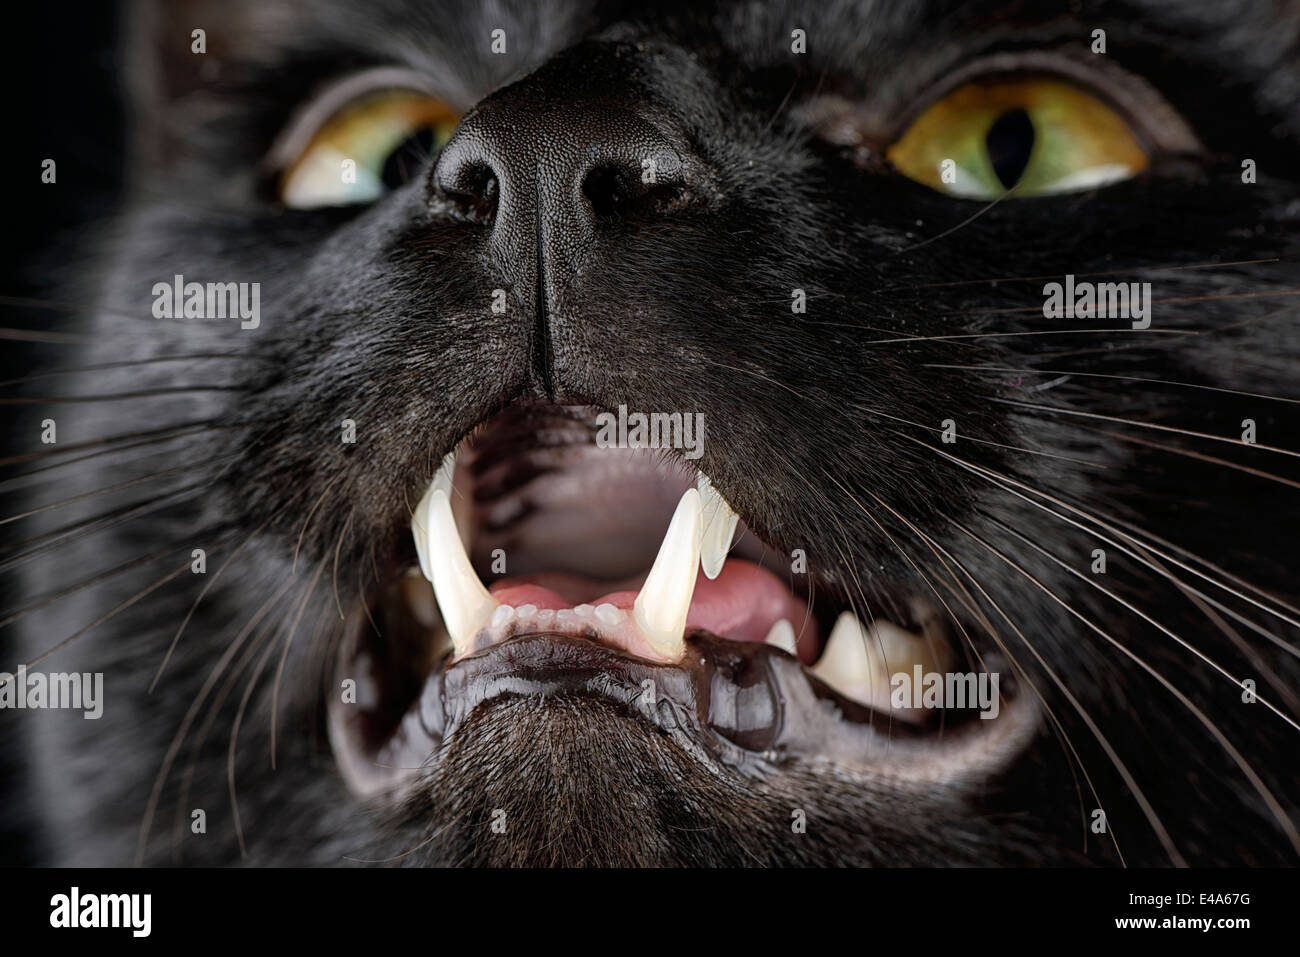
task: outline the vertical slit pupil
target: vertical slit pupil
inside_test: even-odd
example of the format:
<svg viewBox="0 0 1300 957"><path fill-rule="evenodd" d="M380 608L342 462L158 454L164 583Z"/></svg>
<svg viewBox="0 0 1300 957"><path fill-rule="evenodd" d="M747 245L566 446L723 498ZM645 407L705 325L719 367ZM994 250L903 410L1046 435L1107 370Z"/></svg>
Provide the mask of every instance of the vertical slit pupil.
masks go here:
<svg viewBox="0 0 1300 957"><path fill-rule="evenodd" d="M1031 157L1035 141L1034 125L1024 109L1014 109L1002 114L991 126L986 136L986 148L993 170L1004 187L1009 190L1017 183L1027 167Z"/></svg>

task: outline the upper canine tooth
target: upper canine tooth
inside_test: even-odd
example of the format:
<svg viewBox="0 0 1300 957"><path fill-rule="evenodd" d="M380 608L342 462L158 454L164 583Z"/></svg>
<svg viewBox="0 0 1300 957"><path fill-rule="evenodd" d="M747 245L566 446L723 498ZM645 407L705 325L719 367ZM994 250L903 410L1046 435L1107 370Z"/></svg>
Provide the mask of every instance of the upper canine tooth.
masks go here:
<svg viewBox="0 0 1300 957"><path fill-rule="evenodd" d="M655 561L633 605L633 617L640 631L654 650L670 660L678 660L684 653L684 629L700 563L702 508L700 493L692 487L684 493L671 520Z"/></svg>
<svg viewBox="0 0 1300 957"><path fill-rule="evenodd" d="M453 480L457 455L457 451L455 449L445 455L432 481L431 489L442 489L450 499L452 490Z"/></svg>
<svg viewBox="0 0 1300 957"><path fill-rule="evenodd" d="M422 569L430 580L457 657L470 650L475 635L489 620L499 603L489 593L473 570L456 526L446 488L438 486L436 480L414 511L412 526Z"/></svg>
<svg viewBox="0 0 1300 957"><path fill-rule="evenodd" d="M765 639L765 643L781 649L792 655L796 655L796 638L793 626L789 620L782 618L773 624Z"/></svg>
<svg viewBox="0 0 1300 957"><path fill-rule="evenodd" d="M431 569L427 559L429 548L428 532L429 522L429 513L428 509L433 493L440 489L450 498L457 454L455 450L445 455L429 486L414 512L412 518L412 530L415 541L420 568L426 579L432 581Z"/></svg>
<svg viewBox="0 0 1300 957"><path fill-rule="evenodd" d="M703 526L701 549L701 567L708 579L716 579L725 563L739 518L721 494L717 491L704 473L698 472L697 486L702 500Z"/></svg>

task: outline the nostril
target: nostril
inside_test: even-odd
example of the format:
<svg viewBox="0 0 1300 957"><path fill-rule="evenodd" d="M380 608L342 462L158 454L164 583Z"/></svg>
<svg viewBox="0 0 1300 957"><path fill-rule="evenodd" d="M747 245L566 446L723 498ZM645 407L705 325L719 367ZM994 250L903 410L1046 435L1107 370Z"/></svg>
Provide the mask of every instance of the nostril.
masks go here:
<svg viewBox="0 0 1300 957"><path fill-rule="evenodd" d="M610 220L629 217L654 216L666 212L682 202L684 193L678 181L660 182L657 176L647 175L644 170L617 163L604 163L591 167L582 181L582 191L590 204L594 215L599 220Z"/></svg>
<svg viewBox="0 0 1300 957"><path fill-rule="evenodd" d="M435 171L435 200L445 211L477 223L491 224L496 216L500 190L498 177L490 165L480 159L455 165L449 169L441 163Z"/></svg>
<svg viewBox="0 0 1300 957"><path fill-rule="evenodd" d="M635 189L630 181L630 171L618 164L599 164L587 172L582 184L582 191L590 203L594 212L598 218L608 218L616 215L619 207L634 195Z"/></svg>

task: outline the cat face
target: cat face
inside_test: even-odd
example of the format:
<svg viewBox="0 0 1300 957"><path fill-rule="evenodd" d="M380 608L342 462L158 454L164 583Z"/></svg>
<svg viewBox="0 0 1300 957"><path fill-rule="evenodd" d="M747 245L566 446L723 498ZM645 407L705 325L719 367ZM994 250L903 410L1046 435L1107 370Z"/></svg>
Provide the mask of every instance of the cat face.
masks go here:
<svg viewBox="0 0 1300 957"><path fill-rule="evenodd" d="M1197 5L792 4L492 4L392 0L382 4L168 4L130 24L138 160L128 210L103 246L105 278L66 388L103 397L58 414L57 472L32 497L34 530L13 548L35 607L20 622L23 661L71 634L60 667L105 673L108 706L92 732L62 713L33 716L29 798L43 810L52 857L82 861L699 864L1208 863L1294 861L1295 599L1288 543L1295 522L1295 228L1300 212L1295 11L1222 12ZM59 787L71 765L94 777L83 792Z"/></svg>

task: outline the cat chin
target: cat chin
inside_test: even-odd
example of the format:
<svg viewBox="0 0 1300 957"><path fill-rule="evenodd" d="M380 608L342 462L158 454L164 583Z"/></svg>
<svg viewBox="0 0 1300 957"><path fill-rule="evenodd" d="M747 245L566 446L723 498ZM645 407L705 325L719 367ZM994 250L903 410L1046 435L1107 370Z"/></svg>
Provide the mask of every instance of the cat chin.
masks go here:
<svg viewBox="0 0 1300 957"><path fill-rule="evenodd" d="M375 845L360 856L404 865L551 866L704 866L998 863L1024 851L1004 834L997 838L957 792L940 788L905 791L832 762L792 760L758 775L722 763L706 768L679 740L629 715L626 706L610 699L560 695L547 698L503 695L475 710L401 803L376 812L380 830Z"/></svg>

